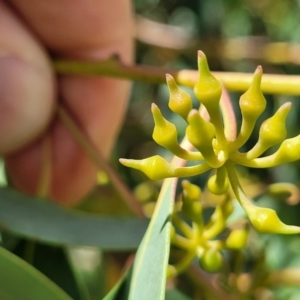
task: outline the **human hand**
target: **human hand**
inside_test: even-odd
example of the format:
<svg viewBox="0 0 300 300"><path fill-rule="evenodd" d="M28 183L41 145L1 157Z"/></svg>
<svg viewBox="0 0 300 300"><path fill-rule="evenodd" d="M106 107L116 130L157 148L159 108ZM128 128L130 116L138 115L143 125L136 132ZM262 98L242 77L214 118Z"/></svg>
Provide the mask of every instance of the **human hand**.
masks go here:
<svg viewBox="0 0 300 300"><path fill-rule="evenodd" d="M130 62L132 57L131 20L130 1L113 0L109 1L78 1L14 0L0 2L0 153L5 159L8 175L17 188L27 193L35 195L41 173L42 159L42 143L45 138L50 140L52 173L50 191L50 197L56 201L66 205L76 204L95 184L97 170L72 138L68 131L54 114L58 99L64 103L83 130L102 154L108 157L123 117L130 86L128 82L113 79L72 76L54 76L47 50L55 57L66 59L100 60L114 54L118 54L124 62Z"/></svg>

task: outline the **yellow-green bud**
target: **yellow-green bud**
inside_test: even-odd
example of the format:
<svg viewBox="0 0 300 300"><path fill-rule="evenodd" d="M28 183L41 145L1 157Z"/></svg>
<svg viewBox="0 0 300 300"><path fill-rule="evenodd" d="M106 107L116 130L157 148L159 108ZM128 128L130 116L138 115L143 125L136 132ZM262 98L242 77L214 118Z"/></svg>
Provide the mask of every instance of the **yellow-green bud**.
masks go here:
<svg viewBox="0 0 300 300"><path fill-rule="evenodd" d="M175 267L172 265L168 265L167 268L166 277L169 278L177 275L177 271Z"/></svg>
<svg viewBox="0 0 300 300"><path fill-rule="evenodd" d="M275 166L276 165L281 164L298 160L300 157L300 135L297 136L293 138L287 139L283 141L279 148L272 156L274 156L273 161Z"/></svg>
<svg viewBox="0 0 300 300"><path fill-rule="evenodd" d="M189 199L191 201L199 201L201 196L201 191L200 187L191 183L187 180L183 180L182 183L183 191L183 195L185 199Z"/></svg>
<svg viewBox="0 0 300 300"><path fill-rule="evenodd" d="M190 200L183 197L182 207L181 210L184 215L189 219L197 223L202 222L203 217L202 216L202 206L200 202L201 201L190 201Z"/></svg>
<svg viewBox="0 0 300 300"><path fill-rule="evenodd" d="M276 111L276 112L272 117L264 121L260 127L259 138L263 144L264 144L268 147L270 147L276 144L280 143L285 139L286 135L286 131L285 120L289 111L290 111L291 107L291 103L289 102L284 104Z"/></svg>
<svg viewBox="0 0 300 300"><path fill-rule="evenodd" d="M300 234L300 227L294 226L290 226L283 223L278 217L276 212L272 209L254 206L254 205L249 206L251 207L246 208L246 212L253 226L258 232L263 233L286 234Z"/></svg>
<svg viewBox="0 0 300 300"><path fill-rule="evenodd" d="M245 247L247 242L249 231L249 230L245 228L243 229L238 229L232 230L227 238L225 243L227 248L231 249L235 249L237 250L241 249Z"/></svg>
<svg viewBox="0 0 300 300"><path fill-rule="evenodd" d="M223 265L223 259L222 255L218 250L211 248L204 251L202 256L200 259L200 265L205 271L213 273L216 272L220 271Z"/></svg>
<svg viewBox="0 0 300 300"><path fill-rule="evenodd" d="M174 112L179 115L184 119L186 120L189 113L192 108L192 101L191 96L187 93L179 89L174 79L170 74L166 74L166 79L170 94L169 103L169 108Z"/></svg>
<svg viewBox="0 0 300 300"><path fill-rule="evenodd" d="M193 184L186 180L185 179L182 183L183 190L182 201L182 206L181 210L184 215L188 218L195 222L202 222L202 206L200 202L201 193L201 189L197 186Z"/></svg>
<svg viewBox="0 0 300 300"><path fill-rule="evenodd" d="M229 187L229 181L227 175L226 169L223 167L217 169L217 173L216 174L211 176L208 181L207 186L210 192L217 195L221 195L226 193Z"/></svg>
<svg viewBox="0 0 300 300"><path fill-rule="evenodd" d="M253 159L259 156L269 148L272 146L282 142L286 136L286 131L285 120L287 115L290 110L291 106L291 102L289 102L282 105L272 117L264 121L261 125L259 135L259 139L257 143L247 154L247 159Z"/></svg>
<svg viewBox="0 0 300 300"><path fill-rule="evenodd" d="M210 166L216 168L221 166L223 162L220 162L215 154L212 146L212 142L214 138L215 134L215 129L214 125L209 122L205 120L199 115L198 111L193 109L190 112L188 116L188 121L189 125L187 126L186 133L187 136L192 145L200 151L207 162Z"/></svg>
<svg viewBox="0 0 300 300"><path fill-rule="evenodd" d="M248 90L241 96L239 103L240 107L243 117L247 120L252 120L252 122L256 121L257 119L262 113L265 109L266 105L266 101L265 98L262 93L260 87L262 75L262 67L258 66L254 74L253 79Z"/></svg>
<svg viewBox="0 0 300 300"><path fill-rule="evenodd" d="M159 155L155 155L155 156L140 160L124 159L119 159L120 163L128 167L136 169L141 171L146 175L152 180L158 180L174 176L174 173L175 167L173 166Z"/></svg>
<svg viewBox="0 0 300 300"><path fill-rule="evenodd" d="M210 114L211 110L215 111L216 107L218 109L220 99L222 92L222 86L219 80L216 79L210 72L206 57L202 51L198 51L198 62L199 78L194 88L194 93L196 97L207 109Z"/></svg>
<svg viewBox="0 0 300 300"><path fill-rule="evenodd" d="M159 108L153 103L152 104L152 108L151 106L152 114L154 119L155 125L152 137L156 143L168 149L176 148L178 147L177 136L177 130L175 125L167 120L163 117Z"/></svg>

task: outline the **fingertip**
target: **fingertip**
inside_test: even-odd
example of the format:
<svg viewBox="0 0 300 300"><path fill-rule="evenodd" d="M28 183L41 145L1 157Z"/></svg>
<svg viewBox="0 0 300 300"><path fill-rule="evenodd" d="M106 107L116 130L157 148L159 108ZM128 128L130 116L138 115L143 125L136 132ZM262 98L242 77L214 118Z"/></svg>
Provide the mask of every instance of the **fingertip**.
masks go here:
<svg viewBox="0 0 300 300"><path fill-rule="evenodd" d="M31 142L44 132L50 121L54 113L55 108L54 83L51 72L47 70L38 69L34 66L26 62L19 58L11 56L12 57L1 57L0 60L0 154L3 155L16 151Z"/></svg>

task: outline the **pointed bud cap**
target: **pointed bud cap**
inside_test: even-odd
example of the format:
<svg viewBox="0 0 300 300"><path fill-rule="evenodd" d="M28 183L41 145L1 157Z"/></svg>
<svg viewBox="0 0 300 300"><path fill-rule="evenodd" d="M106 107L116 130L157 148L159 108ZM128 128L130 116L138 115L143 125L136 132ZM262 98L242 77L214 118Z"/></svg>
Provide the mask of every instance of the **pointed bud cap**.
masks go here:
<svg viewBox="0 0 300 300"><path fill-rule="evenodd" d="M154 119L155 125L152 136L155 142L163 147L168 149L173 147L178 144L177 137L177 130L175 125L167 120L163 117L159 108L153 103L151 108L153 117Z"/></svg>
<svg viewBox="0 0 300 300"><path fill-rule="evenodd" d="M262 93L260 88L262 75L262 67L258 66L254 74L253 79L248 90L241 96L239 104L240 104L241 111L244 118L256 120L262 113L265 109L266 105L266 101L265 98Z"/></svg>
<svg viewBox="0 0 300 300"><path fill-rule="evenodd" d="M175 113L179 115L184 119L186 120L189 113L192 108L192 101L191 96L187 93L179 89L174 79L170 74L166 74L166 79L170 94L169 103L169 108Z"/></svg>
<svg viewBox="0 0 300 300"><path fill-rule="evenodd" d="M259 142L268 148L272 146L282 142L285 138L287 132L286 131L285 120L289 111L290 111L291 107L291 103L289 102L282 105L271 118L268 119L263 122L260 128L259 137Z"/></svg>
<svg viewBox="0 0 300 300"><path fill-rule="evenodd" d="M292 162L300 159L300 135L297 136L293 138L287 139L283 141L278 150L273 154L274 158L273 157L274 165L284 164L282 163Z"/></svg>
<svg viewBox="0 0 300 300"><path fill-rule="evenodd" d="M206 161L211 167L216 168L220 167L224 162L219 161L213 150L212 142L215 136L215 128L213 124L208 121L204 120L199 114L197 110L193 109L189 114L188 119L189 124L186 129L186 134L190 142L195 148L201 152L203 156Z"/></svg>
<svg viewBox="0 0 300 300"><path fill-rule="evenodd" d="M155 155L155 156L140 160L124 159L119 160L121 164L128 167L142 171L142 172L152 180L158 180L174 176L174 172L175 168L168 162L160 156L159 155Z"/></svg>
<svg viewBox="0 0 300 300"><path fill-rule="evenodd" d="M191 110L188 116L188 121L189 125L187 128L186 132L190 141L195 147L201 151L200 148L206 147L208 142L212 147L212 142L215 136L215 128L213 124L208 121L204 120L199 114L197 110L193 109L194 110Z"/></svg>
<svg viewBox="0 0 300 300"><path fill-rule="evenodd" d="M208 111L212 108L218 107L220 99L222 92L222 86L219 80L216 79L210 72L206 57L202 51L198 51L198 62L199 78L194 88L194 93L197 99L206 107Z"/></svg>
<svg viewBox="0 0 300 300"><path fill-rule="evenodd" d="M254 228L260 233L284 234L300 234L300 227L287 225L282 222L278 217L276 212L272 209L251 205L251 208L246 210L246 212Z"/></svg>

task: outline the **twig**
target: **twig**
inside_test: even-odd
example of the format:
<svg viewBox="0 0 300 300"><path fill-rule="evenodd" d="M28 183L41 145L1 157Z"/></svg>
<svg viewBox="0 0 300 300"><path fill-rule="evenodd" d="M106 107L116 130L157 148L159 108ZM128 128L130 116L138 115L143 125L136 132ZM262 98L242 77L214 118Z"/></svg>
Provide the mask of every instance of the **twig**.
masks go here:
<svg viewBox="0 0 300 300"><path fill-rule="evenodd" d="M267 279L266 284L268 286L274 287L285 286L300 286L300 268L289 268L272 272L271 272Z"/></svg>
<svg viewBox="0 0 300 300"><path fill-rule="evenodd" d="M82 147L86 154L97 167L101 170L106 172L112 184L131 210L135 213L136 216L143 217L144 215L143 211L139 203L131 193L111 167L108 165L102 157L99 151L89 139L86 135L84 135L80 129L71 117L65 108L59 105L57 111L59 117L64 124L70 132L75 141Z"/></svg>
<svg viewBox="0 0 300 300"><path fill-rule="evenodd" d="M116 57L112 57L105 60L96 62L80 61L55 60L53 64L55 71L60 74L79 75L99 76L99 75L125 79L136 81L142 81L150 83L159 84L165 83L165 74L167 73L171 74L179 85L183 85L193 87L198 79L198 71L192 70L169 70L163 68L139 65L125 65ZM261 85L262 92L274 94L300 95L300 75L288 75L266 74L263 77ZM227 90L232 91L245 91L249 86L253 75L249 73L221 72L211 72L220 80L221 80Z"/></svg>

